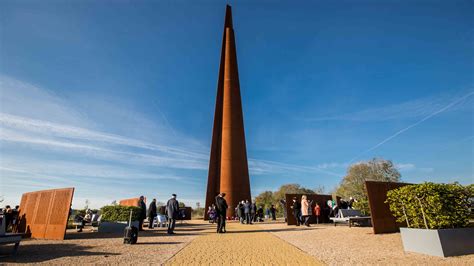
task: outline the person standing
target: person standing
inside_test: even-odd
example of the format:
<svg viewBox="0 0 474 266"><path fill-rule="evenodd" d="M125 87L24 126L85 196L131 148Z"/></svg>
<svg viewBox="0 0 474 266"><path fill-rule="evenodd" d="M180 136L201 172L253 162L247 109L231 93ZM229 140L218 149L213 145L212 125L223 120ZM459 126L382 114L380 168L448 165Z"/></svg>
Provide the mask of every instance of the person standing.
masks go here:
<svg viewBox="0 0 474 266"><path fill-rule="evenodd" d="M176 194L172 194L172 198L168 200L166 207L166 213L168 217L168 226L167 233L170 234L174 234L174 230L177 217L178 219L179 209L179 204L177 200L176 199L177 195Z"/></svg>
<svg viewBox="0 0 474 266"><path fill-rule="evenodd" d="M293 199L293 204L291 208L293 209L293 215L295 218L296 222L296 226L300 226L301 221L300 220L301 207L301 203L297 201L297 199L295 196Z"/></svg>
<svg viewBox="0 0 474 266"><path fill-rule="evenodd" d="M215 200L216 204L216 209L218 217L218 222L217 233L224 233L226 232L225 227L226 217L226 213L228 206L226 201L224 197L225 197L226 193L220 193L220 194L216 196Z"/></svg>
<svg viewBox="0 0 474 266"><path fill-rule="evenodd" d="M153 229L154 225L154 220L157 214L156 199L153 199L149 206L148 211L148 227L149 229Z"/></svg>
<svg viewBox="0 0 474 266"><path fill-rule="evenodd" d="M244 218L244 209L243 207L244 203L242 200L237 206L237 214L239 218L239 222L242 224L243 224Z"/></svg>
<svg viewBox="0 0 474 266"><path fill-rule="evenodd" d="M138 207L140 208L139 221L139 231L144 231L143 226L143 222L146 218L146 205L144 201L144 196L140 196L138 203Z"/></svg>
<svg viewBox="0 0 474 266"><path fill-rule="evenodd" d="M270 211L270 215L271 213L272 220L276 220L276 209L274 205L271 205L270 209L269 209Z"/></svg>
<svg viewBox="0 0 474 266"><path fill-rule="evenodd" d="M310 213L309 215L310 204L307 199L307 196L305 195L303 195L301 201L301 211L303 224L307 226L307 227L311 226L309 224Z"/></svg>
<svg viewBox="0 0 474 266"><path fill-rule="evenodd" d="M314 208L314 213L316 217L317 224L319 224L319 217L321 213L321 209L318 203L316 203L316 206Z"/></svg>
<svg viewBox="0 0 474 266"><path fill-rule="evenodd" d="M245 216L246 224L251 224L250 213L251 205L248 200L246 200L244 206L244 212Z"/></svg>
<svg viewBox="0 0 474 266"><path fill-rule="evenodd" d="M250 213L251 219L251 223L254 222L256 222L256 214L257 208L255 202L252 202L251 204Z"/></svg>

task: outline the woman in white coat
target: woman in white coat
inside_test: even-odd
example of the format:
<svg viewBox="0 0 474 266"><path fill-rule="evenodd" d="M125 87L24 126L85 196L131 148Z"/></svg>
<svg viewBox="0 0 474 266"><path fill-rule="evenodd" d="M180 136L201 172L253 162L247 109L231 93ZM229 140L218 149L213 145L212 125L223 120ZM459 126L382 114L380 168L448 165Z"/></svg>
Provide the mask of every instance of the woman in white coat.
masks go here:
<svg viewBox="0 0 474 266"><path fill-rule="evenodd" d="M309 203L306 195L303 195L301 199L301 211L303 223L308 227L310 226L309 223L309 217L310 219L309 212Z"/></svg>

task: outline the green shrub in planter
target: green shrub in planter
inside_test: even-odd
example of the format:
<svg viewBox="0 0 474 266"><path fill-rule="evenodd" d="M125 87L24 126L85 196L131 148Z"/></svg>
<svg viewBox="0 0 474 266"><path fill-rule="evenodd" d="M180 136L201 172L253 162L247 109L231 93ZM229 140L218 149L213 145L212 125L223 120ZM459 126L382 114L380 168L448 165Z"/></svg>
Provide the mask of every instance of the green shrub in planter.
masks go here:
<svg viewBox="0 0 474 266"><path fill-rule="evenodd" d="M138 207L128 206L112 205L108 205L110 206L105 206L101 208L101 221L107 221L111 222L118 221L129 221L130 215L130 211L133 211L132 220L132 221L136 221L139 220L140 213L141 209Z"/></svg>
<svg viewBox="0 0 474 266"><path fill-rule="evenodd" d="M411 228L416 228L437 229L467 227L470 213L469 206L469 198L473 190L457 183L451 184L438 184L427 182L422 184L410 185L405 186L392 190L387 193L387 203L389 204L391 212L396 218L398 222L406 222L407 226Z"/></svg>
<svg viewBox="0 0 474 266"><path fill-rule="evenodd" d="M370 210L369 203L367 197L363 198L361 198L357 200L357 201L353 203L353 207L355 210L359 210L363 215L370 216Z"/></svg>

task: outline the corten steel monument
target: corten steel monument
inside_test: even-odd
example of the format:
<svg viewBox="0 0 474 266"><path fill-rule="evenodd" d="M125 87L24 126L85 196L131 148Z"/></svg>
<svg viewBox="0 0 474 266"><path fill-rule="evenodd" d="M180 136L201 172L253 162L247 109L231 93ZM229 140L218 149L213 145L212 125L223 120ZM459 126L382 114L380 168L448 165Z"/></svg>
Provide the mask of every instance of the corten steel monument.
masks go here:
<svg viewBox="0 0 474 266"><path fill-rule="evenodd" d="M231 7L227 4L226 10L220 64L217 89L217 94L211 147L206 200L206 209L215 202L215 196L219 193L226 192L226 198L229 208L227 212L227 216L234 216L235 212L234 208L240 200L246 199L251 200L249 176L246 149L242 108L235 41L232 19Z"/></svg>

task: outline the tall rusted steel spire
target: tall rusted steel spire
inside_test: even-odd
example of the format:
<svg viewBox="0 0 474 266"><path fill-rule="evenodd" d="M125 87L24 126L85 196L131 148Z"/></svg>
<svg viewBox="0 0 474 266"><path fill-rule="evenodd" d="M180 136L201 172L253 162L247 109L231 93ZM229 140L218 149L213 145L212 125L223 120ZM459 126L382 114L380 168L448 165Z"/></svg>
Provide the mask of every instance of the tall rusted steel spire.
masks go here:
<svg viewBox="0 0 474 266"><path fill-rule="evenodd" d="M208 181L206 200L206 209L214 203L216 194L224 192L229 206L226 216L235 216L235 208L240 200L251 199L250 186L242 109L236 50L231 7L227 5L226 10L218 81L215 113L209 166Z"/></svg>

